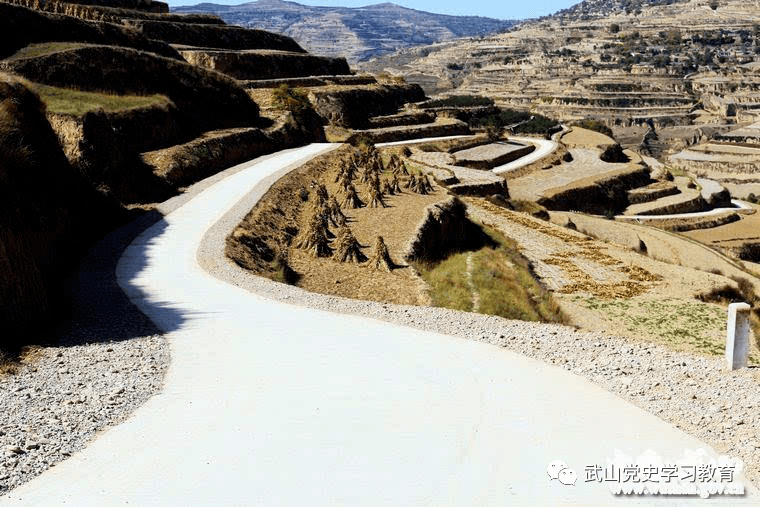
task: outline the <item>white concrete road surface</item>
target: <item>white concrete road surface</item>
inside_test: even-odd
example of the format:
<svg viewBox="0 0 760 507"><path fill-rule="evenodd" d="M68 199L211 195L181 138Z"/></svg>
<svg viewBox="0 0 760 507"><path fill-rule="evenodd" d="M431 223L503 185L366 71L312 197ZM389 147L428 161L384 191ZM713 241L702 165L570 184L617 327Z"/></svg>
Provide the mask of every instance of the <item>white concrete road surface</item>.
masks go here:
<svg viewBox="0 0 760 507"><path fill-rule="evenodd" d="M0 505L138 506L197 505L305 506L426 506L608 505L624 501L609 494L607 483L585 482L584 467L607 464L617 450L634 457L648 449L675 458L706 445L583 379L565 371L488 345L348 315L340 315L276 302L219 281L200 269L196 254L201 239L218 218L267 175L332 148L328 145L314 145L268 156L212 186L144 232L125 252L119 267L121 285L138 306L168 334L173 357L163 390L123 423L107 431L83 451L0 499ZM562 459L579 476L575 485L564 485L546 475L548 463ZM758 497L724 499L732 505L750 504ZM626 504L652 504L653 498L628 498Z"/></svg>
<svg viewBox="0 0 760 507"><path fill-rule="evenodd" d="M504 174L518 169L542 159L554 152L558 147L558 143L553 140L547 140L530 137L521 137L509 136L509 140L528 144L532 144L536 146L535 150L525 156L504 165L493 168L492 171L496 174Z"/></svg>

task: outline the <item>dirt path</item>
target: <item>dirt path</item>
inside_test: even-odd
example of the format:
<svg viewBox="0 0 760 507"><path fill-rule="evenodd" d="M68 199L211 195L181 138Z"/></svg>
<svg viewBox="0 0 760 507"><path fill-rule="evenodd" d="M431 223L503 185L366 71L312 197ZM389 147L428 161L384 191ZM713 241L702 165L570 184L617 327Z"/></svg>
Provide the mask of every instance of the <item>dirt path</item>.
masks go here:
<svg viewBox="0 0 760 507"><path fill-rule="evenodd" d="M473 253L469 253L466 259L466 277L468 286L472 294L472 300L473 306L472 311L476 313L480 311L480 295L473 281Z"/></svg>

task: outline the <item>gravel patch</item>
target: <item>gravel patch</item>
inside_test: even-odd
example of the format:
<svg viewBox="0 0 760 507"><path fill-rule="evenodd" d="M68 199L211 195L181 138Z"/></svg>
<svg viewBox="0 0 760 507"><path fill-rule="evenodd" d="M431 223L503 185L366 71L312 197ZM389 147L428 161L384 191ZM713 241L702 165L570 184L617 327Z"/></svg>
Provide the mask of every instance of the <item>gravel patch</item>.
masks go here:
<svg viewBox="0 0 760 507"><path fill-rule="evenodd" d="M585 378L713 446L718 452L743 459L747 477L756 484L760 482L760 395L758 370L753 368L729 372L724 369L724 359L702 357L674 351L659 345L635 342L620 337L581 332L566 326L507 320L503 318L436 308L377 303L316 294L253 275L223 257L224 239L276 179L283 175L283 170L256 188L209 230L198 252L198 259L202 266L217 278L269 298L291 304L340 313L352 314L492 344L564 368Z"/></svg>
<svg viewBox="0 0 760 507"><path fill-rule="evenodd" d="M137 408L160 389L169 360L169 348L165 339L151 321L135 308L116 284L114 269L121 252L138 233L161 217L160 213L150 212L107 236L89 251L70 281L72 319L62 324L48 346L34 348L19 367L17 373L0 377L0 472L0 496L30 480L82 448L101 431L124 420Z"/></svg>

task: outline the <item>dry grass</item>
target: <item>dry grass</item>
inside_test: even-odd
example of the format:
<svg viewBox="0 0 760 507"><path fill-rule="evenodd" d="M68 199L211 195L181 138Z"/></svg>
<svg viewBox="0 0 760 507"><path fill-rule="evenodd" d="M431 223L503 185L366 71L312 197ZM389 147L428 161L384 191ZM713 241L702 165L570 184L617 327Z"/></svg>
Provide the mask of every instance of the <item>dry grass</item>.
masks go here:
<svg viewBox="0 0 760 507"><path fill-rule="evenodd" d="M168 102L168 98L163 95L156 94L148 96L130 95L121 95L105 92L89 92L43 85L39 84L32 84L31 87L45 104L49 112L81 116L90 111L99 110L107 112L114 112L154 105Z"/></svg>
<svg viewBox="0 0 760 507"><path fill-rule="evenodd" d="M7 59L10 60L14 60L28 58L33 58L50 54L61 51L80 48L87 44L72 42L48 42L46 43L35 43L23 48Z"/></svg>
<svg viewBox="0 0 760 507"><path fill-rule="evenodd" d="M505 318L532 321L555 322L567 322L566 318L550 294L540 283L532 272L529 261L520 254L515 242L506 238L490 227L485 227L486 232L496 246L486 246L474 252L462 252L454 254L436 264L419 264L418 268L423 278L431 288L430 295L435 306L473 312L473 292L470 288L467 278L467 257L472 254L472 283L480 298L479 313L501 316Z"/></svg>

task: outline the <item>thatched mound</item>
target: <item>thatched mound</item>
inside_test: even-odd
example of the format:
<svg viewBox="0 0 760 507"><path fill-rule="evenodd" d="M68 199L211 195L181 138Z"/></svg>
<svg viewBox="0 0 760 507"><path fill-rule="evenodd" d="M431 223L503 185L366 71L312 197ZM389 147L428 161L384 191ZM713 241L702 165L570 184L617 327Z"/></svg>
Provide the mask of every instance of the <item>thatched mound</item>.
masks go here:
<svg viewBox="0 0 760 507"><path fill-rule="evenodd" d="M424 185L427 191L430 192L434 191L434 188L432 183L431 183L429 175L425 175L427 176L424 176Z"/></svg>
<svg viewBox="0 0 760 507"><path fill-rule="evenodd" d="M416 177L413 173L408 179L404 185L407 189L413 190L413 188L417 186L417 179Z"/></svg>
<svg viewBox="0 0 760 507"><path fill-rule="evenodd" d="M402 193L400 183L395 173L390 181L390 185L393 191L392 194L398 194Z"/></svg>
<svg viewBox="0 0 760 507"><path fill-rule="evenodd" d="M395 193L395 189L392 184L391 182L386 179L384 179L382 183L381 189L383 194L394 195Z"/></svg>
<svg viewBox="0 0 760 507"><path fill-rule="evenodd" d="M368 206L372 208L376 208L381 207L385 208L387 206L383 199L383 195L378 188L371 186L369 188L369 193Z"/></svg>
<svg viewBox="0 0 760 507"><path fill-rule="evenodd" d="M320 184L316 184L314 194L317 200L317 204L321 206L327 204L329 200L329 194L327 189L324 184L318 183Z"/></svg>
<svg viewBox="0 0 760 507"><path fill-rule="evenodd" d="M346 218L335 196L331 196L328 205L329 212L331 221L338 226L342 226L346 222Z"/></svg>
<svg viewBox="0 0 760 507"><path fill-rule="evenodd" d="M398 155L394 153L390 155L389 161L387 167L387 169L395 173L400 170L401 166L401 161Z"/></svg>
<svg viewBox="0 0 760 507"><path fill-rule="evenodd" d="M427 179L423 174L416 178L412 174L412 178L410 178L409 189L416 193L423 195L427 195L429 182L427 182Z"/></svg>
<svg viewBox="0 0 760 507"><path fill-rule="evenodd" d="M365 203L359 198L358 194L354 185L350 184L346 190L344 199L343 204L343 208L352 209L360 208L365 206Z"/></svg>
<svg viewBox="0 0 760 507"><path fill-rule="evenodd" d="M386 245L381 235L376 238L374 246L367 265L369 268L377 270L381 270L389 272L396 266L391 259Z"/></svg>
<svg viewBox="0 0 760 507"><path fill-rule="evenodd" d="M324 222L323 215L316 213L309 222L308 226L301 231L296 239L295 244L296 248L306 250L311 253L314 257L327 257L332 254L332 250L329 245L329 241L328 236L329 230Z"/></svg>
<svg viewBox="0 0 760 507"><path fill-rule="evenodd" d="M347 262L360 263L364 262L368 259L361 250L361 246L351 232L349 227L345 226L341 228L336 241L335 250L333 257L334 259L340 262Z"/></svg>
<svg viewBox="0 0 760 507"><path fill-rule="evenodd" d="M399 175L402 176L408 176L409 172L404 162L399 162L396 169L394 173Z"/></svg>

